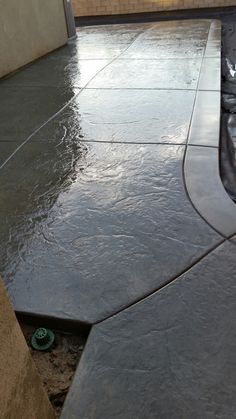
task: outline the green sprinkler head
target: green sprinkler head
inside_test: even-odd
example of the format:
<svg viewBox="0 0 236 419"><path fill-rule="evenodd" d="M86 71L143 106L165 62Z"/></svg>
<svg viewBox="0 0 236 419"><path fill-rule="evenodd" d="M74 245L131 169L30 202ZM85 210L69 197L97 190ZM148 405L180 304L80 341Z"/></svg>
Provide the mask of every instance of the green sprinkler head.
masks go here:
<svg viewBox="0 0 236 419"><path fill-rule="evenodd" d="M36 330L31 339L31 344L34 350L46 351L50 349L54 343L55 337L54 333L50 330L45 328L40 328Z"/></svg>

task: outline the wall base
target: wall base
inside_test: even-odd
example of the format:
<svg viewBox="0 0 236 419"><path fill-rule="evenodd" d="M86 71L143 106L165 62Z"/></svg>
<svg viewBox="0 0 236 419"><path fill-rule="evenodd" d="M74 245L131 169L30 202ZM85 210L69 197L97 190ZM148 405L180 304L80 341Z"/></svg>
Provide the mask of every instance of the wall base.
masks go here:
<svg viewBox="0 0 236 419"><path fill-rule="evenodd" d="M76 17L85 16L113 15L152 12L175 10L180 10L196 8L219 7L236 6L236 1L234 0L161 0L152 1L154 0L72 0L72 4L74 9L74 13Z"/></svg>

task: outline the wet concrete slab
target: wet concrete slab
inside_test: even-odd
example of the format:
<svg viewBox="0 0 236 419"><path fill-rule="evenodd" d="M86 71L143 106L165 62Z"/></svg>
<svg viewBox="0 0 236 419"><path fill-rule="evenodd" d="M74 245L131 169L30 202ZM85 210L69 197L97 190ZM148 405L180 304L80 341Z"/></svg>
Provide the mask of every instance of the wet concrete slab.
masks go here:
<svg viewBox="0 0 236 419"><path fill-rule="evenodd" d="M12 154L17 147L19 145L15 142L8 142L4 141L3 143L1 140L0 145L0 168L4 163Z"/></svg>
<svg viewBox="0 0 236 419"><path fill-rule="evenodd" d="M148 23L142 23L144 24L111 25L86 27L78 29L77 57L81 59L114 59L124 52L140 35L148 30L152 25Z"/></svg>
<svg viewBox="0 0 236 419"><path fill-rule="evenodd" d="M70 57L57 54L54 58L54 54L41 59L30 66L20 71L13 77L7 80L7 86L46 87L61 87L70 90L76 87L78 88L82 88L102 69L110 62L106 59L94 60L83 60L79 61L74 54Z"/></svg>
<svg viewBox="0 0 236 419"><path fill-rule="evenodd" d="M88 419L109 419L114 417L125 419L187 418L192 417L196 419L231 418L235 416L236 369L235 364L236 340L235 322L236 310L235 263L235 243L227 241L173 283L148 298L117 315L93 327L87 345L63 410L62 419L82 417Z"/></svg>
<svg viewBox="0 0 236 419"><path fill-rule="evenodd" d="M16 155L0 173L0 196L1 202L0 215L3 222L0 228L1 270L16 310L50 315L55 317L68 318L93 323L111 315L163 285L193 263L219 242L220 238L197 214L186 197L182 176L183 146L131 144L82 144L70 141L43 141L29 144ZM17 176L18 182L13 184Z"/></svg>
<svg viewBox="0 0 236 419"><path fill-rule="evenodd" d="M62 139L66 134L66 138L76 141L85 141L149 143L170 143L177 144L186 142L190 123L195 96L195 92L189 91L169 91L129 89L130 90L122 89L115 90L105 89L86 89L74 100L68 108L36 134L32 140L35 141L46 138Z"/></svg>
<svg viewBox="0 0 236 419"><path fill-rule="evenodd" d="M196 20L176 20L152 22L149 27L138 36L137 43L140 39L143 43L146 41L151 40L155 40L157 44L157 49L161 45L165 44L167 45L182 42L188 41L193 43L198 42L206 43L208 36L212 23L212 21L208 20L203 20L200 19Z"/></svg>
<svg viewBox="0 0 236 419"><path fill-rule="evenodd" d="M176 59L170 60L152 60L137 59L129 60L119 59L112 63L90 83L90 88L135 88L139 89L146 88L157 89L196 89L198 80L199 73L201 66L201 58L191 58L187 60L180 59Z"/></svg>
<svg viewBox="0 0 236 419"><path fill-rule="evenodd" d="M124 53L123 53L121 58L144 59L169 59L202 57L206 46L208 33L210 28L210 22L202 21L195 22L181 21L160 22L157 24L152 24L150 28L142 33Z"/></svg>
<svg viewBox="0 0 236 419"><path fill-rule="evenodd" d="M154 38L150 40L143 45L142 39L138 39L138 41L132 46L122 55L121 59L158 59L156 60L165 59L170 59L177 58L175 59L200 58L203 56L205 48L205 43L200 41L189 41L183 42L182 40L176 41L173 43L167 43L159 44L157 49L157 42Z"/></svg>
<svg viewBox="0 0 236 419"><path fill-rule="evenodd" d="M78 41L48 56L2 82L2 90L14 92L10 103L5 99L3 129L5 141L21 141L43 122L47 122L49 104L57 102L54 92L62 91L62 107L66 102L63 95L69 95L70 100L77 91L74 86L90 79L89 84L57 115L31 138L0 171L0 216L3 221L0 227L0 269L16 310L25 312L81 321L93 324L125 308L166 284L179 275L221 241L221 237L200 217L190 202L186 192L183 171L186 141L188 137L202 61L201 53L207 43L211 21L182 23L107 26L81 29ZM162 60L122 58L137 43L142 44L143 51L152 50L154 40L161 52L168 36L170 41L167 50L173 52ZM188 57L175 58L179 44ZM16 106L10 109L17 92ZM34 91L37 95L28 98L27 94ZM34 105L36 96L41 110ZM191 57L189 43L193 42ZM99 64L105 64L106 68L101 69Z"/></svg>
<svg viewBox="0 0 236 419"><path fill-rule="evenodd" d="M30 135L71 100L79 91L78 89L59 89L52 87L43 88L41 87L26 87L12 86L12 81L15 76L14 77L0 81L0 112L1 116L0 121L0 141L12 141L19 144L29 137Z"/></svg>
<svg viewBox="0 0 236 419"><path fill-rule="evenodd" d="M216 115L219 109L219 23L208 21L186 21L130 25L111 25L79 29L78 40L0 83L3 100L0 109L4 118L0 120L0 164L14 148L34 132L30 139L0 170L0 269L15 309L25 313L75 321L93 325L89 340L63 411L62 419L83 418L89 419L173 418L232 418L235 411L235 383L234 358L236 340L234 330L235 305L234 266L236 240L226 240L203 219L190 201L187 180L191 180L197 203L212 181L216 169L209 171L207 154L213 154L217 159L217 148L208 147L213 153L204 152L205 146L215 144L218 126ZM204 187L198 181L198 173L205 174ZM188 177L183 169L187 163L190 169ZM189 161L189 149L197 159ZM217 199L214 209L209 208L214 217ZM54 117L47 123L53 111Z"/></svg>

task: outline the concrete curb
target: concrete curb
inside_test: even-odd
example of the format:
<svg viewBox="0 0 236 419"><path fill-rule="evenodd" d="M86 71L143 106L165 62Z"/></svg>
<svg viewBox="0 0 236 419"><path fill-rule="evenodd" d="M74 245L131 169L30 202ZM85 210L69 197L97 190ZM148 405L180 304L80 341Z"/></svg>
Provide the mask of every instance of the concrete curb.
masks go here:
<svg viewBox="0 0 236 419"><path fill-rule="evenodd" d="M220 117L221 113L221 88L220 84L221 76L220 56L221 40L221 25L220 21L213 21L210 30L201 72L197 95L190 130L184 166L185 183L189 197L194 207L205 220L209 224L218 232L226 238L232 236L236 231L236 209L235 205L225 190L220 177L219 162Z"/></svg>

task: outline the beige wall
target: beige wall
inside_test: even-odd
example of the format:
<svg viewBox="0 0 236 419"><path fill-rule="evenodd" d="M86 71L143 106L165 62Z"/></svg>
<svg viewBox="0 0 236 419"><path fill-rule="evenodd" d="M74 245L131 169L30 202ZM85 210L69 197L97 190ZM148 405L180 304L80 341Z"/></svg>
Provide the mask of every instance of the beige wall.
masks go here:
<svg viewBox="0 0 236 419"><path fill-rule="evenodd" d="M44 391L39 377L22 333L14 313L4 289L1 279L0 280L0 417L8 419L54 419L55 417L53 410Z"/></svg>
<svg viewBox="0 0 236 419"><path fill-rule="evenodd" d="M67 42L67 31L65 19L63 0L0 0L0 77L5 75L49 52L61 46Z"/></svg>
<svg viewBox="0 0 236 419"><path fill-rule="evenodd" d="M191 8L208 7L231 6L236 5L236 0L72 0L75 16L89 16L100 15L123 14L143 12L185 9Z"/></svg>

